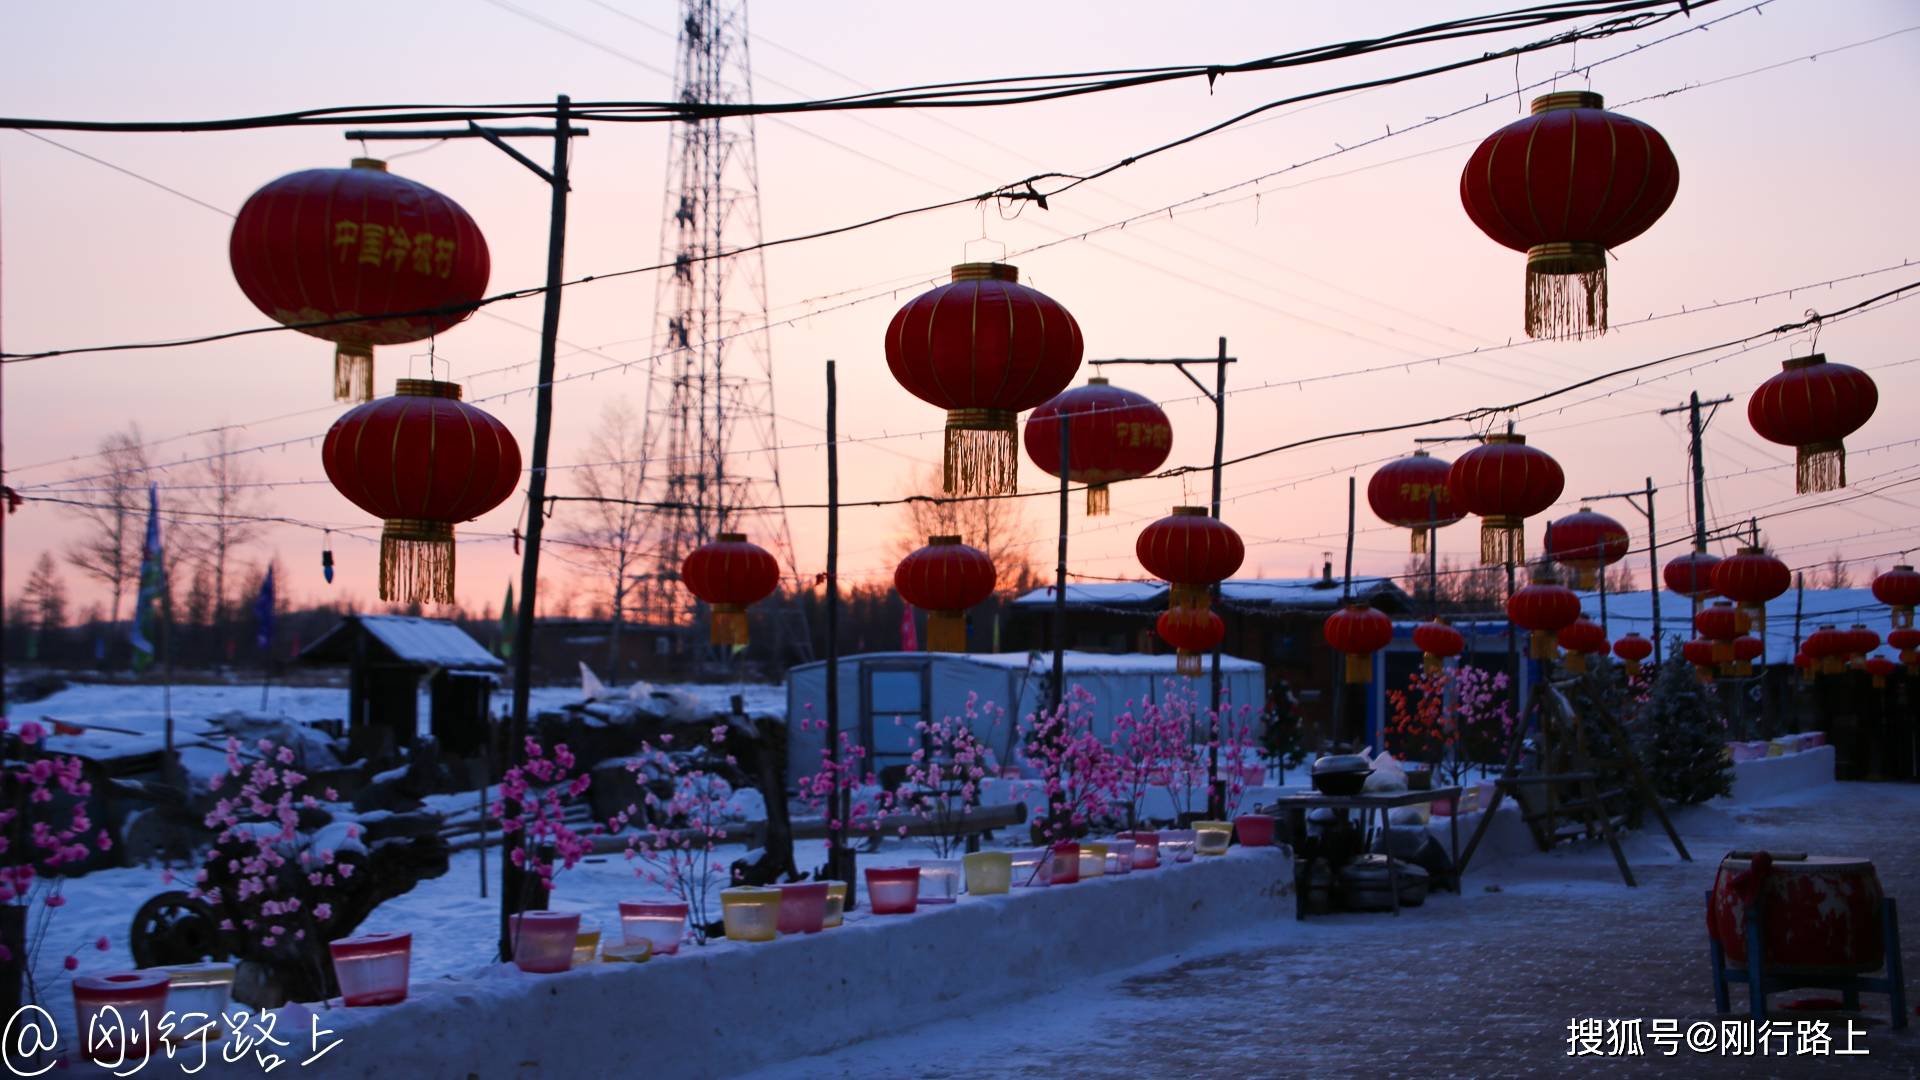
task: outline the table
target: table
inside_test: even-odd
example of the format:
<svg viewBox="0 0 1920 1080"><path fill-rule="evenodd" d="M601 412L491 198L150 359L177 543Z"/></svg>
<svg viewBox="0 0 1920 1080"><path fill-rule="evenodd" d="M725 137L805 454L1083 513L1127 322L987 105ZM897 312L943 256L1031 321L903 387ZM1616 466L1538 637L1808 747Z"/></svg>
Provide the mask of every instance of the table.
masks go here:
<svg viewBox="0 0 1920 1080"><path fill-rule="evenodd" d="M1363 849L1371 849L1367 836L1368 819L1375 812L1379 812L1382 843L1388 857L1389 885L1395 917L1399 914L1397 863L1393 859L1388 835L1389 813L1393 808L1441 800L1452 800L1457 811L1462 789L1455 785L1424 790L1369 793L1347 796L1308 792L1281 795L1270 804L1275 812L1287 814L1290 838L1297 849L1306 835L1306 817L1309 810L1323 808L1359 812ZM1457 894L1460 890L1458 816L1450 814L1450 854L1454 863L1452 887ZM1307 889L1304 872L1296 865L1296 918L1304 921Z"/></svg>

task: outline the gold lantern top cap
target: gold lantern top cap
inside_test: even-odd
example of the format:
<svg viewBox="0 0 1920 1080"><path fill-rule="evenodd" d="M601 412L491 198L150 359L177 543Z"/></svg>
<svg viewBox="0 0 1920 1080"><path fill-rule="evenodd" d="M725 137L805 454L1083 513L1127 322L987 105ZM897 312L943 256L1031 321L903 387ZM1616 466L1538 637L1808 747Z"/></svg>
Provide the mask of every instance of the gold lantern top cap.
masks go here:
<svg viewBox="0 0 1920 1080"><path fill-rule="evenodd" d="M1580 108L1597 109L1605 108L1602 95L1589 91L1565 91L1551 93L1535 98L1531 104L1530 114L1537 115L1549 111Z"/></svg>
<svg viewBox="0 0 1920 1080"><path fill-rule="evenodd" d="M1790 371L1827 363L1824 354L1815 353L1805 357L1790 358L1783 361L1782 371Z"/></svg>
<svg viewBox="0 0 1920 1080"><path fill-rule="evenodd" d="M745 533L735 532L722 532L715 535L716 542L727 543L743 543L747 540Z"/></svg>
<svg viewBox="0 0 1920 1080"><path fill-rule="evenodd" d="M457 383L427 379L403 378L396 380L395 396L411 396L434 397L460 400L462 395L461 385Z"/></svg>
<svg viewBox="0 0 1920 1080"><path fill-rule="evenodd" d="M1172 516L1210 516L1210 509L1206 507L1190 506L1174 506L1172 510Z"/></svg>
<svg viewBox="0 0 1920 1080"><path fill-rule="evenodd" d="M1019 278L1018 268L1010 264L994 262L969 262L951 266L951 280L955 282L986 279L1010 282L1017 282Z"/></svg>
<svg viewBox="0 0 1920 1080"><path fill-rule="evenodd" d="M364 169L385 172L389 170L385 161L369 157L356 157L351 160L350 166L355 169Z"/></svg>
<svg viewBox="0 0 1920 1080"><path fill-rule="evenodd" d="M962 544L962 537L957 535L935 535L928 538L928 546L956 546Z"/></svg>

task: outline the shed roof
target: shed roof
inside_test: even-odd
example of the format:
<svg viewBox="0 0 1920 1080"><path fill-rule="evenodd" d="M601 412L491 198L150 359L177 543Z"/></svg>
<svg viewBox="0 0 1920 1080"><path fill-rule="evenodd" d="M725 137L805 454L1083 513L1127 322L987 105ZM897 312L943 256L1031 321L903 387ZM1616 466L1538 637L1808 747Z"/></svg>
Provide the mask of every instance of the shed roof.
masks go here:
<svg viewBox="0 0 1920 1080"><path fill-rule="evenodd" d="M1238 604L1282 608L1332 609L1340 604L1342 594L1337 582L1330 584L1326 578L1305 577L1301 578L1231 578L1221 583L1222 599ZM1097 605L1151 608L1165 603L1169 587L1158 581L1099 583L1070 583L1067 588L1067 605ZM1411 600L1390 577L1354 577L1351 592L1356 599L1371 601L1377 597L1390 598L1392 610L1406 610ZM1012 601L1019 606L1041 606L1053 604L1052 587L1040 587Z"/></svg>
<svg viewBox="0 0 1920 1080"><path fill-rule="evenodd" d="M454 623L412 616L384 615L350 615L298 654L303 662L317 664L347 664L354 658L355 636L363 633L379 659L433 668L503 672L506 665Z"/></svg>

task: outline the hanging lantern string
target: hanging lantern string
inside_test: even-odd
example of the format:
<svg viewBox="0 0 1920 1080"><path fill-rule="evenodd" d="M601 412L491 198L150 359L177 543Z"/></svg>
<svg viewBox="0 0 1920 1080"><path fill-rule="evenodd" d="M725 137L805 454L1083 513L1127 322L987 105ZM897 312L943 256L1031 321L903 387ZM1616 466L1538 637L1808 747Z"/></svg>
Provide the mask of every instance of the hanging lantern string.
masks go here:
<svg viewBox="0 0 1920 1080"><path fill-rule="evenodd" d="M1681 14L1688 6L1683 2L1672 11L1646 11L1613 17L1586 29L1566 31L1544 39L1416 71L1317 90L1272 101L1175 140L1128 155L1103 168L1087 174L1045 172L974 195L883 214L866 220L719 251L693 255L695 261L718 259L844 234L912 216L960 206L991 198L1036 201L1044 208L1047 199L1151 157L1177 148L1277 108L1306 101L1428 77L1563 44L1568 35L1606 37L1654 25ZM389 312L335 319L271 325L185 339L59 349L20 354L0 353L0 360L11 363L75 354L124 351L188 346L266 333L360 323L374 319L426 317L470 312L495 303L543 294L546 286L530 286L469 302L405 312ZM38 121L12 120L5 123L23 130L38 126L101 131L147 131L151 124L113 124L70 121ZM1606 59L1616 59L1763 8L1774 0L1761 1L1714 20L1705 20ZM561 283L562 288L613 278L680 268L685 264L674 261L578 277ZM1404 130L1425 126L1491 103L1485 98L1447 114L1428 117ZM576 119L618 119L618 116L577 109L573 115ZM1064 179L1068 182L1048 192L1039 192L1033 184L1049 179ZM749 106L728 106L727 115L744 115L758 111L777 111ZM199 129L193 122L161 124L166 131L189 131ZM288 117L264 118L258 126L283 126L296 122ZM247 121L219 121L217 131L249 126ZM689 105L680 104L671 119L684 122ZM1327 58L1356 54L1351 45L1345 50L1335 49ZM1392 47L1411 43L1401 36L1379 40L1393 43ZM1663 6L1671 0L1646 0L1645 7ZM1221 194L1222 188L1187 201L1196 201ZM351 122L399 122L395 117ZM1394 128L1372 139L1368 143L1394 135ZM325 122L348 122L346 117L335 115ZM1575 17L1570 14L1544 12L1561 19ZM1250 65L1239 65L1232 70L1260 70ZM1466 33L1490 32L1488 27L1476 27ZM1690 0L1694 8L1714 0ZM1302 167L1322 158L1314 158L1291 167ZM1367 143L1339 149L1345 153ZM490 115L470 119L497 119ZM1302 60L1284 66L1316 61ZM1181 203L1165 208L1169 213ZM1457 32L1448 37L1464 36Z"/></svg>

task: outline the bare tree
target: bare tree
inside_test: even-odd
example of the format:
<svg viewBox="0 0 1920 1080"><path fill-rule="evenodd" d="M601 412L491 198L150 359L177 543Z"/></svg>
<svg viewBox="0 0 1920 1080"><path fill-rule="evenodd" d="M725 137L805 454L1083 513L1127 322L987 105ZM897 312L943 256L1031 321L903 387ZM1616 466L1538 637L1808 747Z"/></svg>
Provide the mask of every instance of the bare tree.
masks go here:
<svg viewBox="0 0 1920 1080"><path fill-rule="evenodd" d="M960 501L911 501L901 505L893 547L895 558L901 558L925 544L929 536L954 535L988 555L997 570L997 593L1014 596L1034 588L1036 580L1032 551L1036 533L1024 510L1024 499L972 499ZM939 466L929 466L912 476L909 494L943 497L943 481Z"/></svg>
<svg viewBox="0 0 1920 1080"><path fill-rule="evenodd" d="M1824 576L1820 587L1826 589L1844 589L1852 587L1853 579L1848 565L1839 552L1835 551L1823 567Z"/></svg>
<svg viewBox="0 0 1920 1080"><path fill-rule="evenodd" d="M608 655L610 674L617 675L620 665L620 640L629 603L637 586L637 577L650 560L642 549L648 515L642 506L618 502L575 503L574 531L565 538L579 545L578 552L599 578L598 594L589 604L606 612L609 620ZM604 406L600 420L584 451L588 464L574 472L582 494L601 499L639 500L643 495L646 476L643 422L625 398L615 398ZM574 604L570 597L565 606L570 610Z"/></svg>
<svg viewBox="0 0 1920 1080"><path fill-rule="evenodd" d="M42 552L36 561L23 588L21 607L33 627L43 636L66 626L67 597L64 583L59 578L56 565L50 553Z"/></svg>
<svg viewBox="0 0 1920 1080"><path fill-rule="evenodd" d="M84 523L82 534L69 545L64 555L71 565L108 588L112 604L107 614L112 625L119 623L122 597L137 580L144 539L145 498L148 462L138 425L130 422L126 430L106 435L100 442L97 464L88 465L69 487L88 489L74 494L70 512Z"/></svg>
<svg viewBox="0 0 1920 1080"><path fill-rule="evenodd" d="M208 436L204 445L206 459L199 463L188 486L192 513L174 533L181 554L211 572L211 621L220 644L224 649L231 606L226 588L229 566L237 550L257 540L261 532L261 496L256 473L236 452L233 429L221 428Z"/></svg>
<svg viewBox="0 0 1920 1080"><path fill-rule="evenodd" d="M1608 572L1606 585L1608 592L1617 594L1637 591L1637 580L1633 567L1624 560L1617 564Z"/></svg>

